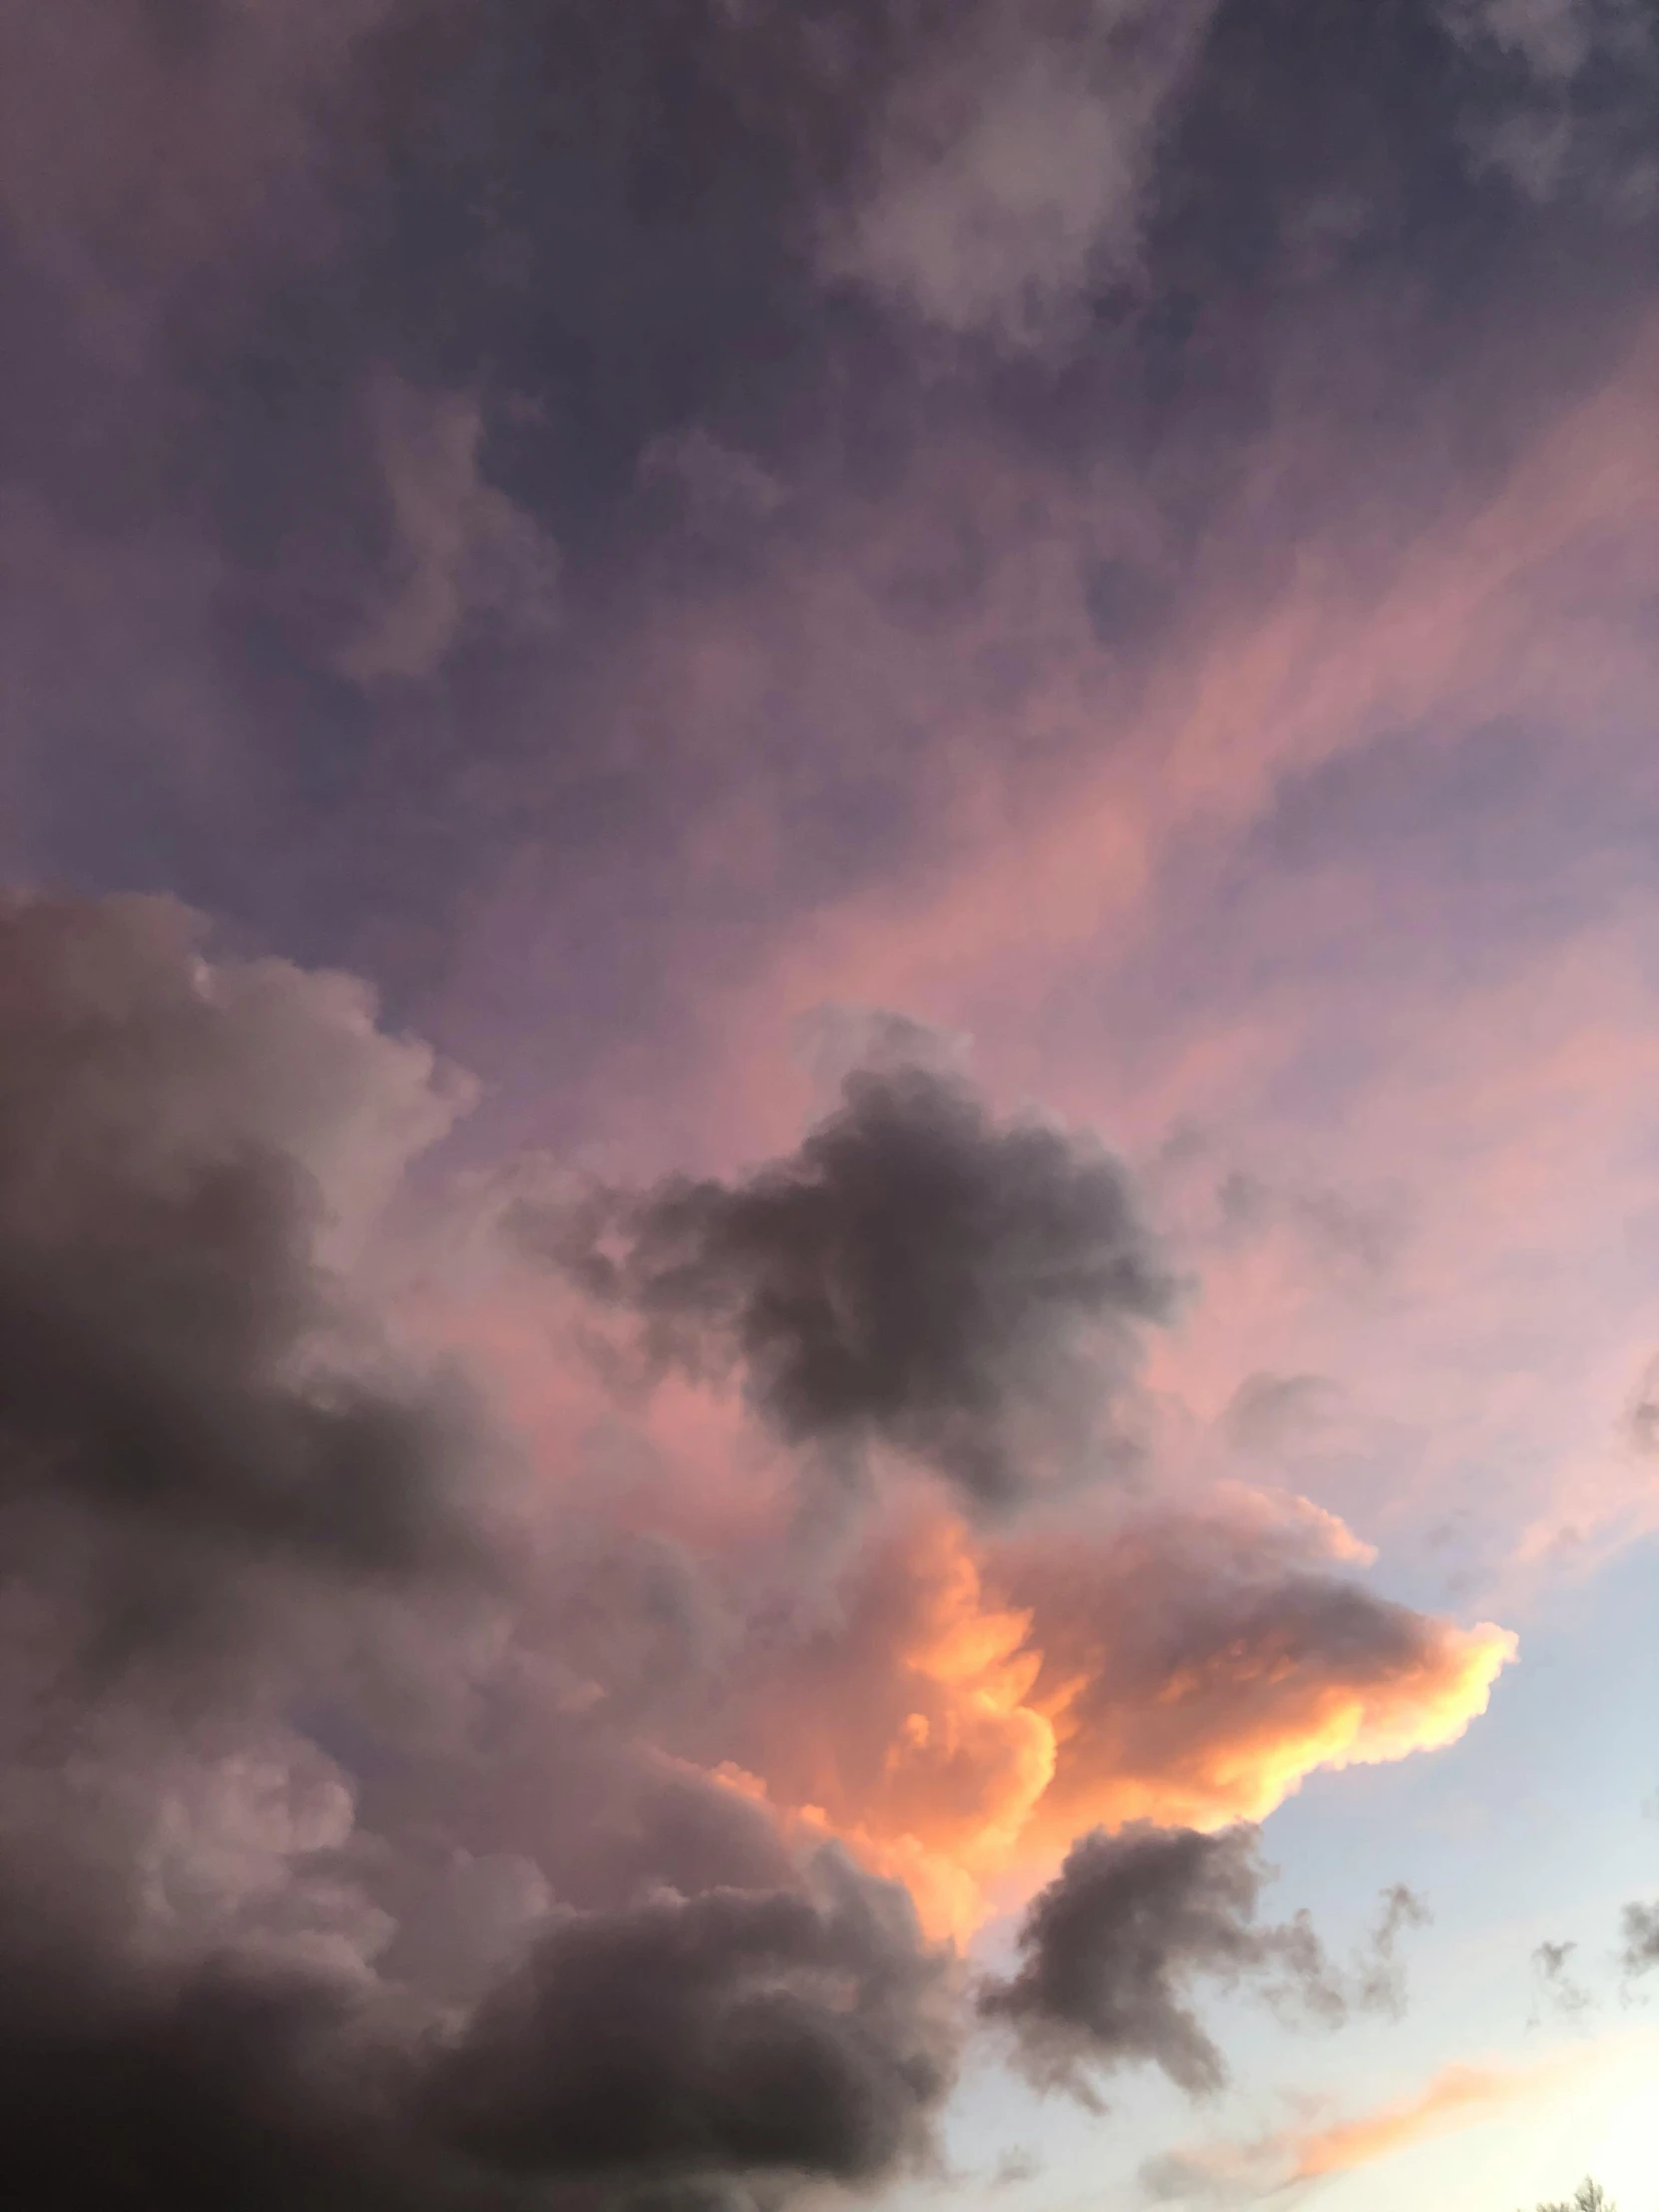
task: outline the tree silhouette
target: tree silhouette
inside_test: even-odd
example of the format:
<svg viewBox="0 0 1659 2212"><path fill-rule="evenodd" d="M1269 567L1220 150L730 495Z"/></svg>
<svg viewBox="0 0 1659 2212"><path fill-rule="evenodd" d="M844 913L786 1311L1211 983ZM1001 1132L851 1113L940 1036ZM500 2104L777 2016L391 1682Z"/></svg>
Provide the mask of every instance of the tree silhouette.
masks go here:
<svg viewBox="0 0 1659 2212"><path fill-rule="evenodd" d="M1592 2179L1586 2178L1578 2187L1571 2200L1539 2205L1536 2212L1617 2212L1617 2208L1599 2184Z"/></svg>

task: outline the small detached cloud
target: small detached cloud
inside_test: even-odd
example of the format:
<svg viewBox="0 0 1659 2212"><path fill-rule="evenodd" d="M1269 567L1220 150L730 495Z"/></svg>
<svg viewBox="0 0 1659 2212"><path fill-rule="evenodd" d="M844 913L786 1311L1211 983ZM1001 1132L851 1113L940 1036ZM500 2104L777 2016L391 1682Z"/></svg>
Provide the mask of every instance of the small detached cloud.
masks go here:
<svg viewBox="0 0 1659 2212"><path fill-rule="evenodd" d="M968 1083L931 1066L862 1067L846 1077L838 1109L810 1133L796 1154L731 1183L672 1178L643 1195L598 1188L571 1208L524 1206L517 1219L524 1243L563 1270L596 1304L635 1317L648 1365L702 1376L739 1366L756 1408L790 1443L830 1447L881 1442L930 1466L971 1506L1004 1510L1122 1457L1126 1440L1116 1414L1137 1374L1142 1328L1172 1315L1178 1286L1145 1223L1127 1171L1095 1142L1033 1118L999 1123Z"/></svg>
<svg viewBox="0 0 1659 2212"><path fill-rule="evenodd" d="M1640 1976L1659 1966L1659 1905L1633 1903L1625 1907L1622 1918L1621 1965L1626 1976Z"/></svg>
<svg viewBox="0 0 1659 2212"><path fill-rule="evenodd" d="M1093 2102L1092 2076L1130 2064L1155 2064L1192 2096L1214 2095L1227 2080L1226 2062L1192 2010L1191 1986L1202 1978L1230 1987L1250 1979L1332 2021L1346 2009L1320 1942L1305 1915L1281 1926L1258 1921L1259 1894L1267 1878L1256 1831L1244 1827L1208 1837L1192 1831L1162 1832L1141 1824L1112 1837L1097 1833L1074 1846L1059 1876L1034 1902L1019 1933L1020 1965L1011 1977L988 1984L980 1998L981 2015L1012 2026L1022 2062L1041 2085L1062 2086Z"/></svg>
<svg viewBox="0 0 1659 2212"><path fill-rule="evenodd" d="M1578 2018L1591 2007L1593 2000L1589 1992L1575 1977L1571 1970L1571 1960L1578 1946L1572 1941L1546 1940L1536 1945L1531 1955L1535 2000L1531 2025L1546 2011L1563 2017Z"/></svg>

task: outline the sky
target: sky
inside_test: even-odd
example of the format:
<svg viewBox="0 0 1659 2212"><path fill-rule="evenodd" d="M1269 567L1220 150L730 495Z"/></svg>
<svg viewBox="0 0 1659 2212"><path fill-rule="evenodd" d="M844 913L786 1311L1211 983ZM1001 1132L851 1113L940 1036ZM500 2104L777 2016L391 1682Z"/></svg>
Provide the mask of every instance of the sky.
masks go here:
<svg viewBox="0 0 1659 2212"><path fill-rule="evenodd" d="M1157 2206L1513 2212L1598 2177L1623 2212L1659 2212L1659 18L1649 0L0 0L0 2139L33 2212L1139 2212Z"/></svg>

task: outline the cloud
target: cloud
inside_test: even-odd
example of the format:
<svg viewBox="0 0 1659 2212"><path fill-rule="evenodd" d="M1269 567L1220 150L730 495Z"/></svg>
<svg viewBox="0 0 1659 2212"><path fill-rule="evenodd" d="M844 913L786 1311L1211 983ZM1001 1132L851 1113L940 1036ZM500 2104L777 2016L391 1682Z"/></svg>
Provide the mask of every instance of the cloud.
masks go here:
<svg viewBox="0 0 1659 2212"><path fill-rule="evenodd" d="M727 2194L762 2176L774 2201L805 2175L869 2180L918 2153L951 2077L957 2028L950 1958L922 1941L909 1898L811 1837L790 1842L761 1806L636 1736L649 1703L623 1684L667 1669L662 1612L675 1567L663 1544L619 1530L532 1589L537 1529L511 1574L495 1549L481 1471L507 1456L478 1414L454 1415L413 1352L373 1325L386 1219L413 1159L445 1133L468 1094L421 1046L384 1036L359 985L272 960L209 960L197 919L166 901L13 898L0 909L0 1503L8 1546L0 1609L6 1688L0 1709L0 2133L36 2177L41 2212L70 2212L118 2177L135 2208L308 2203L479 2212L543 2201L554 2183L605 2206L676 2188ZM599 1567L603 1605L567 1618L560 1591Z"/></svg>
<svg viewBox="0 0 1659 2212"><path fill-rule="evenodd" d="M1247 1377L1238 1386L1222 1418L1227 1441L1244 1453L1268 1455L1282 1450L1302 1432L1319 1427L1342 1395L1338 1387L1322 1377L1311 1375L1286 1376L1258 1373Z"/></svg>
<svg viewBox="0 0 1659 2212"><path fill-rule="evenodd" d="M926 1066L857 1069L845 1079L839 1109L811 1132L795 1155L731 1184L671 1179L643 1197L601 1189L563 1213L526 1207L520 1231L597 1301L639 1317L648 1361L692 1372L740 1361L753 1402L793 1444L882 1441L931 1465L977 1506L1000 1508L1108 1462L1123 1446L1112 1416L1135 1372L1140 1326L1169 1317L1176 1287L1141 1217L1127 1173L1097 1145L1033 1119L999 1124L967 1083Z"/></svg>
<svg viewBox="0 0 1659 2212"><path fill-rule="evenodd" d="M1478 2122L1539 2086L1539 2069L1497 2069L1454 2065L1441 2071L1416 2095L1363 2116L1311 2132L1296 2140L1293 2179L1309 2179L1341 2172L1378 2160L1435 2133Z"/></svg>
<svg viewBox="0 0 1659 2212"><path fill-rule="evenodd" d="M1534 2018L1544 2009L1569 2017L1579 2017L1590 2007L1593 2001L1587 1989L1575 1980L1569 1970L1569 1961L1577 1946L1574 1942L1545 1940L1536 1945L1531 1955L1532 1972L1536 1994Z"/></svg>
<svg viewBox="0 0 1659 2212"><path fill-rule="evenodd" d="M1246 1979L1273 1980L1327 2017L1340 2016L1344 2005L1315 1933L1305 1915L1281 1927L1258 1922L1259 1893L1266 1879L1255 1831L1241 1828L1209 1836L1136 1824L1112 1838L1098 1832L1074 1845L1059 1876L1033 1903L1019 1932L1021 1962L1012 1977L990 1983L979 1997L982 2015L1012 2025L1023 2061L1040 2083L1067 2086L1088 2097L1091 2074L1134 2063L1154 2063L1191 2096L1214 2094L1227 2080L1226 2062L1191 2008L1191 1986L1200 1977L1231 1987Z"/></svg>
<svg viewBox="0 0 1659 2212"><path fill-rule="evenodd" d="M1396 1953L1401 1933L1429 1926L1432 1916L1424 1902L1404 1884L1398 1884L1383 1892L1382 1913L1370 1940L1369 1955L1363 1960L1356 2001L1364 2009L1399 2015L1404 2005L1403 1975Z"/></svg>
<svg viewBox="0 0 1659 2212"><path fill-rule="evenodd" d="M766 1666L751 1668L743 1635L730 1662L701 1675L684 1716L662 1721L663 1741L707 1769L728 1768L781 1816L842 1839L865 1866L909 1883L929 1931L966 1937L1000 1900L1046 1878L1078 1833L1140 1822L1213 1831L1265 1817L1320 1766L1394 1759L1454 1738L1484 1706L1492 1677L1513 1647L1500 1630L1467 1631L1381 1600L1319 1558L1317 1530L1298 1544L1264 1514L1208 1522L1163 1508L1129 1511L1112 1531L1066 1525L1042 1536L988 1537L937 1513L894 1514L763 1608ZM1390 1898L1371 1949L1354 1967L1355 2001L1386 2006L1397 1993L1397 1941L1417 1908Z"/></svg>
<svg viewBox="0 0 1659 2212"><path fill-rule="evenodd" d="M672 2190L726 2202L745 2179L767 2182L775 2201L806 2175L869 2179L916 2146L924 2116L950 2077L949 2030L933 1997L940 1966L917 1953L900 1902L831 1867L821 1897L716 1893L695 1901L666 1898L621 1914L558 1917L526 1962L454 2032L372 2004L349 1982L227 1958L182 1969L126 1975L15 1944L0 1978L0 2124L43 2212L75 2212L117 2176L134 2212L194 2212L214 2204L367 2206L378 2212L490 2212L545 2203L556 2184L593 2207L644 2203Z"/></svg>
<svg viewBox="0 0 1659 2212"><path fill-rule="evenodd" d="M821 262L830 276L859 283L894 307L949 335L1021 348L1070 334L1091 295L1128 274L1136 258L1141 212L1164 116L1196 58L1214 7L1208 0L1094 0L1070 8L1047 0L980 0L897 74L875 113L854 196L826 224Z"/></svg>
<svg viewBox="0 0 1659 2212"><path fill-rule="evenodd" d="M427 1377L405 1376L341 1293L330 1262L347 1258L413 1155L444 1133L466 1096L421 1047L381 1036L361 986L270 961L208 965L193 918L164 901L67 902L13 896L0 909L0 1309L5 1352L0 1427L0 1506L14 1551L58 1565L81 1555L83 1592L116 1643L162 1634L182 1608L228 1605L239 1573L286 1561L367 1577L460 1565L474 1547L449 1495L469 1446L465 1400Z"/></svg>
<svg viewBox="0 0 1659 2212"><path fill-rule="evenodd" d="M555 1920L521 1974L479 2009L458 2045L440 2062L432 2088L443 2131L487 2163L526 2174L633 2175L643 2184L776 2172L867 2181L920 2147L922 2123L952 2076L952 2029L942 2001L943 1961L920 1950L908 1902L838 1867L830 1856L821 1865L826 1897L713 1891L695 1899L661 1898L609 1915Z"/></svg>
<svg viewBox="0 0 1659 2212"><path fill-rule="evenodd" d="M1463 39L1484 39L1520 58L1534 77L1544 83L1565 83L1578 76L1599 52L1638 53L1646 51L1651 31L1651 14L1636 0L1442 0L1442 15Z"/></svg>
<svg viewBox="0 0 1659 2212"><path fill-rule="evenodd" d="M432 677L452 653L471 643L509 649L544 642L556 629L559 611L558 552L534 519L481 473L484 416L476 396L418 391L388 371L372 380L368 413L388 514L388 547L384 572L356 631L339 646L334 662L341 673L364 685L396 679L409 684Z"/></svg>
<svg viewBox="0 0 1659 2212"><path fill-rule="evenodd" d="M1659 1964L1659 1907L1634 1903L1625 1907L1622 1918L1622 1940L1621 1961L1624 1972L1632 1976L1643 1974Z"/></svg>
<svg viewBox="0 0 1659 2212"><path fill-rule="evenodd" d="M1541 204L1567 197L1595 196L1633 220L1659 206L1659 167L1652 155L1651 118L1659 84L1659 35L1643 0L1441 0L1440 18L1461 45L1493 66L1465 127L1475 160L1500 172L1531 200Z"/></svg>
<svg viewBox="0 0 1659 2212"><path fill-rule="evenodd" d="M569 1210L502 1214L492 1179L413 1178L472 1095L423 1045L386 1035L360 985L273 960L210 955L201 922L166 900L17 897L0 909L0 1510L10 1549L0 1592L0 2056L38 1983L46 2012L17 2073L15 2139L62 2178L45 2212L85 2200L94 2142L116 2145L144 2206L295 2196L407 2212L783 2197L811 2179L869 2184L923 2156L967 2020L959 1964L941 1944L1052 1871L1062 1840L1103 1821L1032 1910L1022 1968L984 2002L1040 2069L1155 2062L1193 2089L1218 2078L1192 1985L1244 1978L1334 2015L1392 1986L1394 1939L1415 1909L1399 1892L1355 1973L1333 1969L1305 1923L1263 1924L1254 1840L1228 1824L1324 1760L1394 1756L1463 1727L1508 1646L1369 1597L1352 1578L1364 1548L1315 1508L1240 1490L1196 1508L1067 1483L1132 1376L1136 1332L1172 1288L1115 1161L1046 1122L996 1120L951 1063L898 1024L864 1032L838 1108L779 1167L578 1209L577 1290L560 1305L523 1241L571 1232ZM570 1344L547 1425L521 1436L442 1373L466 1348L445 1322L468 1268L543 1334L577 1314L662 1329L682 1369L744 1357L760 1421L682 1377L635 1409L658 1487L619 1480L624 1422L598 1433L599 1386ZM802 1535L801 1459L844 1441L886 1444L951 1476L957 1500L915 1468ZM989 1464L1047 1495L1016 1524L974 1516ZM1055 1979L1075 1920L1091 1931L1084 1995ZM694 1444L712 1407L720 1464L705 1498ZM1183 1837L1125 1824L1173 1804L1194 1809Z"/></svg>
<svg viewBox="0 0 1659 2212"><path fill-rule="evenodd" d="M1571 2057L1524 2068L1454 2064L1438 2071L1420 2091L1354 2118L1275 2132L1249 2141L1219 2142L1165 2154L1142 2166L1142 2187L1157 2202L1197 2200L1238 2204L1373 2163L1439 2134L1482 2123L1512 2105L1544 2094L1572 2070L1578 2061Z"/></svg>
<svg viewBox="0 0 1659 2212"><path fill-rule="evenodd" d="M145 365L165 305L229 255L308 260L335 240L326 176L331 160L328 137L340 92L361 51L394 13L397 0L345 0L343 5L209 5L196 13L194 28L152 12L112 17L84 0L69 0L48 19L15 4L0 11L0 48L5 55L0 190L11 235L35 275L48 276L73 305L85 342L128 372ZM158 141L171 150L167 164L153 159Z"/></svg>
<svg viewBox="0 0 1659 2212"><path fill-rule="evenodd" d="M1383 1762L1455 1740L1486 1704L1492 1682L1516 1650L1513 1637L1486 1623L1467 1631L1375 1595L1340 1567L1345 1533L1313 1517L1237 1499L1233 1511L1152 1514L1127 1520L1116 1542L1101 1548L1007 1544L997 1565L1006 1602L1031 1610L1042 1658L1030 1702L1056 1714L1059 1749L1040 1819L1050 1836L1144 1817L1175 1827L1262 1819L1316 1767Z"/></svg>

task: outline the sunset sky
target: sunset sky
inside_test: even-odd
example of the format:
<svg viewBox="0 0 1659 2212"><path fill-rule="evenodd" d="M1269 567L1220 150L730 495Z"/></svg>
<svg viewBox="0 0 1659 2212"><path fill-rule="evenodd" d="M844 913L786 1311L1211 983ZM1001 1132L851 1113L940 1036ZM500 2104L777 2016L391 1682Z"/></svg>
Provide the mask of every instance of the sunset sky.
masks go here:
<svg viewBox="0 0 1659 2212"><path fill-rule="evenodd" d="M1307 2203L1329 2212L1515 2212L1597 2175L1623 2212L1659 2212L1659 30L1653 0L0 0L0 2151L43 2181L19 2212L1074 2212Z"/></svg>

